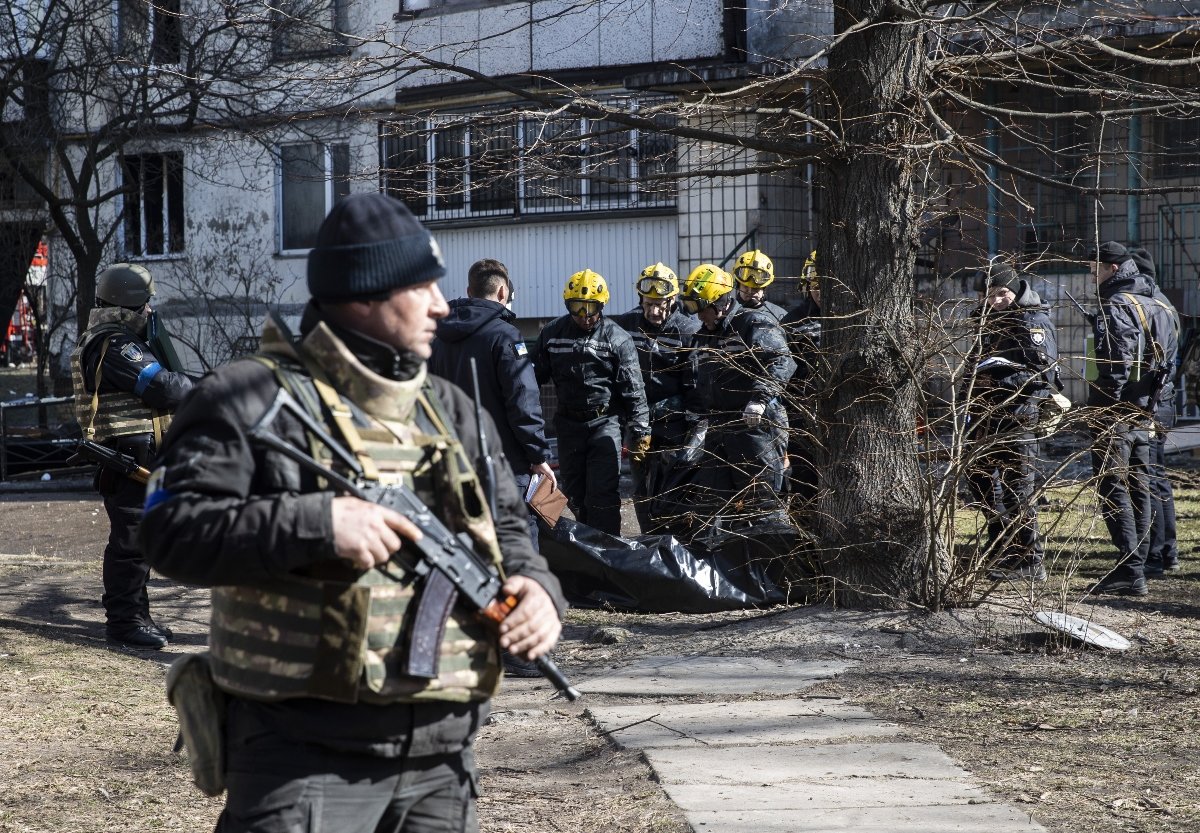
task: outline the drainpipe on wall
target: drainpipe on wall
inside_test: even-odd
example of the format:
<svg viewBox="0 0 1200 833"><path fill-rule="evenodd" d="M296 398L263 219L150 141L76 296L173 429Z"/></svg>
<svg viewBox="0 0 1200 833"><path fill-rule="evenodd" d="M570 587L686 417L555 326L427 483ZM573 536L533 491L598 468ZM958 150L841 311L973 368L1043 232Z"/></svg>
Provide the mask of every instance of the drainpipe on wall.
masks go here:
<svg viewBox="0 0 1200 833"><path fill-rule="evenodd" d="M1127 187L1133 189L1141 187L1142 183L1142 118L1140 114L1130 115L1129 130L1127 176ZM1130 193L1127 197L1127 216L1126 239L1132 242L1147 243L1142 238L1140 231L1140 195Z"/></svg>
<svg viewBox="0 0 1200 833"><path fill-rule="evenodd" d="M999 193L994 183L997 176L997 170L994 164L987 165L987 209L986 216L988 256L993 257L999 253ZM999 126L993 118L987 117L986 122L987 131L986 144L988 152L994 157L999 157L1000 151ZM994 85L988 85L987 98L989 104L996 104L996 90Z"/></svg>

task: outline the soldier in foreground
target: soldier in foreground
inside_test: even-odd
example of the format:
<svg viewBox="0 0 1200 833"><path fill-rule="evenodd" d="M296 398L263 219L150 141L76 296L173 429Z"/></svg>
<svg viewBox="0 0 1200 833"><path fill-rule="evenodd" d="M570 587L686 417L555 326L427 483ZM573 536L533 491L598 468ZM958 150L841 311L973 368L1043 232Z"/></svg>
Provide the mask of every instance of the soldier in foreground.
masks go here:
<svg viewBox="0 0 1200 833"><path fill-rule="evenodd" d="M88 328L82 335L72 361L76 416L86 439L98 442L147 466L157 452L172 414L194 383L186 374L166 369L149 342L150 300L155 290L151 273L140 265L114 264L98 276L96 288L97 307L90 314ZM103 560L103 604L106 616L106 635L109 641L134 648L163 648L172 635L170 630L153 622L146 586L150 572L136 538L144 500L143 484L102 467L95 480L111 525Z"/></svg>
<svg viewBox="0 0 1200 833"><path fill-rule="evenodd" d="M358 194L338 202L324 221L308 260L309 303L295 342L276 325L265 330L260 354L219 368L202 382L179 415L148 489L143 539L153 566L184 582L213 588L209 662L216 686L229 696L224 728L227 798L217 831L474 832L476 791L472 744L500 682L499 647L529 661L547 653L557 640L563 603L557 581L531 547L523 505L512 478L497 478L495 520L470 463L480 454L472 403L460 389L425 372L436 324L448 311L437 281L446 273L438 245L401 202L380 194ZM421 534L412 517L344 493L259 438L261 431L293 450L329 461L343 473L358 468L366 482L406 484L449 529L469 534L475 551L493 559L516 606L493 635L460 601L432 629L415 633L430 579L414 583L404 564ZM432 660L430 674L412 673L416 655ZM495 432L485 413L484 430Z"/></svg>

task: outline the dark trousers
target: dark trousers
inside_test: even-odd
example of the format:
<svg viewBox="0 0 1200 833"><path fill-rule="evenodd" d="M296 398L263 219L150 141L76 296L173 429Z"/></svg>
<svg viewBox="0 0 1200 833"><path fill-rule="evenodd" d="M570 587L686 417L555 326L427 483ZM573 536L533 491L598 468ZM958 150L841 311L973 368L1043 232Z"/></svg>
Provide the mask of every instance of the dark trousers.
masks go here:
<svg viewBox="0 0 1200 833"><path fill-rule="evenodd" d="M227 794L225 808L218 820L215 833L476 833L475 776L471 747L456 754L408 758L376 757L290 741L231 707L227 729Z"/></svg>
<svg viewBox="0 0 1200 833"><path fill-rule="evenodd" d="M681 448L686 438L686 424L680 414L678 419L655 421L652 425L651 451L642 462L631 461L634 491L634 505L641 532L645 534L655 534L665 531L664 518L654 518L651 511L655 498L661 493L663 480L669 466L668 462Z"/></svg>
<svg viewBox="0 0 1200 833"><path fill-rule="evenodd" d="M969 475L969 483L974 499L983 505L987 521L988 551L993 563L1002 561L1014 564L1037 564L1043 560L1043 548L1039 534L1036 502L1034 498L1036 482L1036 440L1032 432L1014 431L983 435L972 442Z"/></svg>
<svg viewBox="0 0 1200 833"><path fill-rule="evenodd" d="M1170 566L1178 563L1175 508L1172 485L1166 473L1165 458L1166 432L1175 423L1173 407L1169 415L1159 415L1157 422L1163 427L1150 442L1150 460L1148 475L1153 519L1151 527L1148 563L1157 566Z"/></svg>
<svg viewBox="0 0 1200 833"><path fill-rule="evenodd" d="M609 416L586 422L577 421L559 414L555 420L558 437L559 471L560 486L567 497L576 520L604 532L619 536L621 532L620 499L619 486L622 442L619 422L616 416Z"/></svg>
<svg viewBox="0 0 1200 833"><path fill-rule="evenodd" d="M138 545L137 528L143 512L145 485L110 472L102 472L98 484L110 523L109 540L104 552L102 573L103 589L102 603L105 609L107 624L110 629L121 629L134 624L150 624L147 585L149 570Z"/></svg>
<svg viewBox="0 0 1200 833"><path fill-rule="evenodd" d="M1150 454L1148 429L1117 422L1111 429L1094 437L1091 454L1093 472L1096 477L1101 514L1118 554L1114 579L1127 580L1142 577L1148 552L1152 510L1148 476Z"/></svg>
<svg viewBox="0 0 1200 833"><path fill-rule="evenodd" d="M528 518L530 534L535 552L540 551L539 546L539 531L537 523L537 516L526 504L525 507ZM532 477L528 471L521 473L514 471L513 473L520 495L524 498Z"/></svg>
<svg viewBox="0 0 1200 833"><path fill-rule="evenodd" d="M705 466L723 468L730 494L723 496L725 504L733 501L751 509L753 513L778 511L783 505L779 495L783 482L783 449L780 443L782 414L781 410L769 408L762 421L756 428L750 428L739 418L714 427L712 421L705 442ZM711 482L722 482L719 478Z"/></svg>

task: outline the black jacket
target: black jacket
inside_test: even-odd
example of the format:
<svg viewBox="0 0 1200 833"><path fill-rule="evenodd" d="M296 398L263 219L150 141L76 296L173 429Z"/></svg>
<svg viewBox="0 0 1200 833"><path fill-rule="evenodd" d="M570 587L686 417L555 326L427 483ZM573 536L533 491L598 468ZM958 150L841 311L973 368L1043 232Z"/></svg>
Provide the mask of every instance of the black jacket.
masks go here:
<svg viewBox="0 0 1200 833"><path fill-rule="evenodd" d="M103 347L107 343L100 375L100 393L115 392L131 393L151 408L164 413L174 412L194 386L194 380L188 374L168 370L163 367L142 335L122 327L102 336L95 337L85 348L80 358L81 370L85 387L90 393L95 391L96 369ZM146 465L155 451L153 433L119 438L117 444L122 452L134 455L140 464Z"/></svg>
<svg viewBox="0 0 1200 833"><path fill-rule="evenodd" d="M698 319L674 309L660 328L647 321L640 307L611 318L630 334L636 347L646 398L653 424L682 419L698 410L697 401L696 369L692 354L693 336L699 326Z"/></svg>
<svg viewBox="0 0 1200 833"><path fill-rule="evenodd" d="M473 390L470 359L475 358L478 371L481 405L495 421L500 446L516 473L527 474L530 466L549 460L549 449L545 438L540 393L532 363L522 336L513 324L516 315L495 300L464 298L450 301L450 315L438 323L437 336L428 365L430 372L455 383L471 397Z"/></svg>
<svg viewBox="0 0 1200 833"><path fill-rule="evenodd" d="M719 321L717 330L711 332L702 326L694 335L694 342L699 351L699 383L704 412L711 415L740 415L746 404L754 400L765 405L780 401L784 388L796 369L783 329L770 312L760 309L744 309L735 302L729 313Z"/></svg>
<svg viewBox="0 0 1200 833"><path fill-rule="evenodd" d="M1003 418L1016 417L1022 427L1032 428L1038 417L1038 400L1060 388L1057 371L1058 353L1056 331L1049 314L1049 309L1026 281L1022 280L1016 299L1008 309L996 310L983 303L971 313L974 339L967 363L968 372L963 385L962 396L970 398L972 415L977 418L986 415Z"/></svg>
<svg viewBox="0 0 1200 833"><path fill-rule="evenodd" d="M1129 260L1121 264L1116 274L1098 287L1101 313L1092 321L1098 378L1090 385L1087 404L1105 407L1124 402L1144 410L1154 408L1155 393L1160 402L1171 390L1151 391L1153 373L1159 363L1168 372L1168 386L1178 348L1178 333L1174 309L1155 300L1155 289L1145 276L1139 273L1134 262ZM1157 343L1164 355L1156 358L1154 348Z"/></svg>
<svg viewBox="0 0 1200 833"><path fill-rule="evenodd" d="M791 352L796 364L796 369L789 383L789 393L793 396L806 396L811 393L820 361L821 335L821 310L819 305L806 293L804 298L785 314L780 323L786 334Z"/></svg>
<svg viewBox="0 0 1200 833"><path fill-rule="evenodd" d="M623 417L631 434L636 437L649 434L648 409L636 348L631 337L611 318L601 317L593 331L586 332L574 323L569 315L564 315L548 324L543 330L534 349L533 361L539 382L553 381L558 395L558 415L577 421L588 421L603 415L613 414Z"/></svg>
<svg viewBox="0 0 1200 833"><path fill-rule="evenodd" d="M334 560L331 503L335 493L319 489L313 477L288 458L249 442L247 431L264 413L280 388L273 370L254 359L243 359L209 373L176 414L154 474L154 486L139 533L147 562L164 575L187 584L201 586L270 584L273 580ZM448 754L463 748L486 715L487 704L434 702L415 704L355 705L301 698L274 703L242 702L257 718L290 739L385 756ZM495 485L498 513L496 525L506 573L530 576L547 590L561 612L565 607L558 582L530 542L526 510L513 479L500 477ZM429 381L447 410L451 426L473 459L479 455L473 404L458 387L436 376ZM273 433L308 453L308 439L298 418L284 410L273 424ZM381 360L359 355L368 367L387 367L400 363ZM490 417L484 414L485 425L494 432Z"/></svg>

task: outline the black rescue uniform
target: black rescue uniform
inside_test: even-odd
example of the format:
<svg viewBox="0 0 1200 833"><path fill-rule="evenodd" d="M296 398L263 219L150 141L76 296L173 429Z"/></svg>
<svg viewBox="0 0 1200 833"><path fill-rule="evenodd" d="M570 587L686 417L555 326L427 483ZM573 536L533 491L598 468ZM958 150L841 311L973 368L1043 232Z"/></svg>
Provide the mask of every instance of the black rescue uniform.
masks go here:
<svg viewBox="0 0 1200 833"><path fill-rule="evenodd" d="M1093 319L1097 376L1089 387L1087 405L1100 410L1094 415L1092 461L1103 518L1117 552L1117 566L1109 576L1116 582L1142 582L1149 548L1152 517L1152 501L1149 483L1151 422L1164 388L1154 386L1156 365L1160 363L1154 356L1154 342L1170 338L1175 326L1169 314L1155 302L1153 288L1131 259L1119 264L1117 273L1098 286L1101 314Z"/></svg>
<svg viewBox="0 0 1200 833"><path fill-rule="evenodd" d="M808 293L781 320L796 368L786 387L789 418L787 450L789 462L789 487L791 492L803 501L810 501L816 496L818 485L817 457L818 445L813 403L816 388L819 382L821 335L821 308Z"/></svg>
<svg viewBox="0 0 1200 833"><path fill-rule="evenodd" d="M776 511L780 502L773 496L781 490L785 456L779 439L789 426L782 400L784 389L796 368L783 330L770 312L741 308L735 301L727 315L719 320L715 331L701 326L694 337L699 367L699 386L708 432L705 441L705 467L716 468L723 477L712 481L716 484L726 481L730 497L741 495L750 504ZM750 401L762 404L765 410L757 427L746 426L743 410Z"/></svg>
<svg viewBox="0 0 1200 833"><path fill-rule="evenodd" d="M153 566L186 583L214 588L210 658L215 683L230 696L226 728L228 797L217 831L365 832L475 830L473 743L499 681L499 650L494 635L460 604L453 607L439 648L440 666L432 680L406 674L412 609L421 599L424 582L395 582L376 570L361 572L335 556L331 507L334 493L294 461L251 440L249 433L284 387L375 472L368 480L405 483L453 530L467 533L479 555L502 560L504 573L527 575L546 589L561 613L565 606L557 581L530 545L523 505L511 478L495 483L498 516L493 525L470 463L479 453L473 404L454 384L426 374L423 364L379 342L325 323L311 304L297 347L268 325L260 356L233 362L210 373L179 412L150 486L142 538ZM292 412L285 409L269 424L270 433L307 454L331 455Z"/></svg>
<svg viewBox="0 0 1200 833"><path fill-rule="evenodd" d="M624 419L629 434L636 438L650 434L646 398L634 341L618 324L603 316L589 333L576 324L567 314L545 326L534 349L534 364L539 382L553 382L559 399L555 416L561 486L578 521L610 534L621 535L619 480L622 444L621 423Z"/></svg>
<svg viewBox="0 0 1200 833"><path fill-rule="evenodd" d="M1035 433L1043 400L1058 390L1056 332L1047 307L1025 280L1021 280L1014 302L1001 311L982 303L972 314L975 342L968 360L969 373L963 386L969 414L968 475L973 498L982 505L987 522L987 554L992 565L1005 569L1036 568L1043 561L1043 546L1038 532L1037 503L1035 499L1037 444Z"/></svg>
<svg viewBox="0 0 1200 833"><path fill-rule="evenodd" d="M146 340L148 315L118 307L104 307L91 310L88 327L81 337L73 361L76 414L86 439L97 441L133 458L144 467L153 459L173 413L194 384L189 375L164 369ZM116 637L136 626L153 627L146 588L149 570L136 538L145 495L145 485L102 468L95 481L110 522L110 533L103 559L103 601L109 634Z"/></svg>
<svg viewBox="0 0 1200 833"><path fill-rule="evenodd" d="M633 463L635 508L642 533L647 534L658 531L659 521L651 517L650 500L657 495L663 474L671 456L678 451L689 431L696 424L697 400L696 370L692 355L693 336L700 324L696 319L675 308L660 327L650 324L640 307L611 318L630 334L636 347L649 413L652 441L651 450L643 462Z"/></svg>

